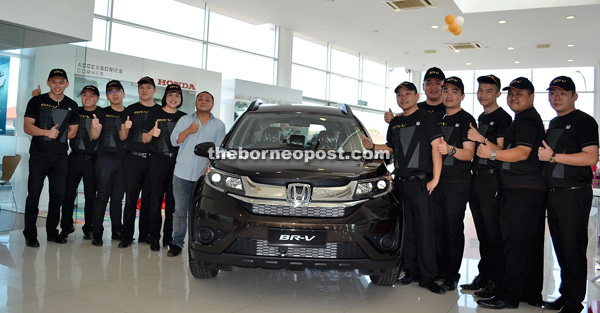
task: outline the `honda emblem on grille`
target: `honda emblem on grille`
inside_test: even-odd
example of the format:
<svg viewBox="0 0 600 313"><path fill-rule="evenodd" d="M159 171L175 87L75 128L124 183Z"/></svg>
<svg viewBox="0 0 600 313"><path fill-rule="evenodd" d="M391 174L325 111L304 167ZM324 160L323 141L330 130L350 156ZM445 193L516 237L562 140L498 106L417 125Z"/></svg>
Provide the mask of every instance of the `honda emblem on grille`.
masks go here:
<svg viewBox="0 0 600 313"><path fill-rule="evenodd" d="M288 185L287 190L287 201L295 206L306 205L310 203L311 199L311 187L309 184L299 183L293 183Z"/></svg>

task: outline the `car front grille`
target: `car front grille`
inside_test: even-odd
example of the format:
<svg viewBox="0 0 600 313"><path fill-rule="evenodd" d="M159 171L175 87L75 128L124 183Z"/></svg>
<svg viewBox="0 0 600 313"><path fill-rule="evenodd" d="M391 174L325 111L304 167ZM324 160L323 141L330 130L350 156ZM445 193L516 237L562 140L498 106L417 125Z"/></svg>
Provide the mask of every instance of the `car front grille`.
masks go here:
<svg viewBox="0 0 600 313"><path fill-rule="evenodd" d="M321 248L303 247L286 247L272 246L268 244L267 240L244 238L239 238L227 248L226 253L261 256L292 258L309 258L332 259L362 259L367 257L363 251L356 243L338 242L328 242L325 247Z"/></svg>
<svg viewBox="0 0 600 313"><path fill-rule="evenodd" d="M265 215L279 216L302 217L336 218L343 217L346 215L346 208L341 206L335 207L300 207L279 205L259 204L252 204L252 213L256 214Z"/></svg>

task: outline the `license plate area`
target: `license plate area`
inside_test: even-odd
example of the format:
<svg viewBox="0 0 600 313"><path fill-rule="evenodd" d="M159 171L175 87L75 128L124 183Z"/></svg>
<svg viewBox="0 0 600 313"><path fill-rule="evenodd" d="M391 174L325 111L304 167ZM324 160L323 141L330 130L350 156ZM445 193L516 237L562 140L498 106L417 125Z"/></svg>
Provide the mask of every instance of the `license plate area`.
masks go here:
<svg viewBox="0 0 600 313"><path fill-rule="evenodd" d="M310 230L288 229L268 229L268 244L272 246L295 247L326 247L327 231L325 230Z"/></svg>

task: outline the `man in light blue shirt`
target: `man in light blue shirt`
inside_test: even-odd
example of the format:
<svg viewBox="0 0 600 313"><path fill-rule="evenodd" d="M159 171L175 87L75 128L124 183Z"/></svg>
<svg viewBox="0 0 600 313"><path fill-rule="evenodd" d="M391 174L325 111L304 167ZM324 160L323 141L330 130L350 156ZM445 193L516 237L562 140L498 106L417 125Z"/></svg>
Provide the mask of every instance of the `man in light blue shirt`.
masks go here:
<svg viewBox="0 0 600 313"><path fill-rule="evenodd" d="M187 219L191 196L196 182L205 170L210 161L206 158L197 156L193 152L196 145L203 142L214 142L216 147L220 145L226 133L225 124L219 119L214 117L211 111L214 106L214 97L208 91L203 91L196 96L196 110L195 114L184 116L178 121L170 137L172 146L180 148L176 161L173 179L173 189L175 201L175 210L173 220L173 240L167 254L170 258L179 255L182 251L187 230Z"/></svg>

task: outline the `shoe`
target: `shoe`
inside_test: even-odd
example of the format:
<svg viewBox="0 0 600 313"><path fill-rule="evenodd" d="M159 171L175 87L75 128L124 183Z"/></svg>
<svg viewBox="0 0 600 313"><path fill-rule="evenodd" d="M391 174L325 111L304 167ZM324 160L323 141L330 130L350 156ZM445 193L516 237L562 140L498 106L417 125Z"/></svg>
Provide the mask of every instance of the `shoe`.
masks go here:
<svg viewBox="0 0 600 313"><path fill-rule="evenodd" d="M400 277L399 282L399 283L403 285L407 285L412 283L417 280L416 279L415 277L409 274L405 274L404 276Z"/></svg>
<svg viewBox="0 0 600 313"><path fill-rule="evenodd" d="M129 239L122 239L119 244L118 247L119 248L126 248L132 244L133 242L133 240Z"/></svg>
<svg viewBox="0 0 600 313"><path fill-rule="evenodd" d="M513 309L517 308L519 306L512 305L505 302L499 298L497 297L492 297L494 298L483 300L477 300L477 304L482 307L484 308L491 309L496 309L496 310L508 308Z"/></svg>
<svg viewBox="0 0 600 313"><path fill-rule="evenodd" d="M540 299L532 300L523 300L520 302L526 302L530 305L535 307L539 307L539 308L543 307L544 303L545 302L541 300L541 297Z"/></svg>
<svg viewBox="0 0 600 313"><path fill-rule="evenodd" d="M92 245L97 246L102 246L103 244L103 242L101 238L94 237L93 236L91 240Z"/></svg>
<svg viewBox="0 0 600 313"><path fill-rule="evenodd" d="M483 298L491 298L495 296L498 292L499 291L499 287L498 283L491 281L486 287L486 288L480 291L474 292L475 296Z"/></svg>
<svg viewBox="0 0 600 313"><path fill-rule="evenodd" d="M439 285L433 281L430 282L422 285L420 283L420 286L429 290L430 292L438 294L444 294L445 292L445 290Z"/></svg>
<svg viewBox="0 0 600 313"><path fill-rule="evenodd" d="M159 240L153 240L150 245L150 250L153 251L159 251L160 249L160 247Z"/></svg>
<svg viewBox="0 0 600 313"><path fill-rule="evenodd" d="M27 246L35 248L40 247L39 241L35 238L30 238L26 239L26 244Z"/></svg>
<svg viewBox="0 0 600 313"><path fill-rule="evenodd" d="M123 239L123 235L121 231L119 231L115 233L112 233L112 237L111 235L112 240L121 240Z"/></svg>
<svg viewBox="0 0 600 313"><path fill-rule="evenodd" d="M455 290L457 286L458 282L459 281L449 280L451 279L446 279L442 284L441 286L444 290L449 291Z"/></svg>
<svg viewBox="0 0 600 313"><path fill-rule="evenodd" d="M170 240L164 240L162 241L163 247L170 247L172 244L172 239L168 239Z"/></svg>
<svg viewBox="0 0 600 313"><path fill-rule="evenodd" d="M167 255L169 257L173 257L177 256L182 253L182 248L177 245L170 245L169 248Z"/></svg>
<svg viewBox="0 0 600 313"><path fill-rule="evenodd" d="M66 239L59 236L55 236L57 237L49 237L48 240L50 242L54 242L59 244L63 244L67 243L67 241Z"/></svg>
<svg viewBox="0 0 600 313"><path fill-rule="evenodd" d="M551 302L549 302L543 301L543 305L544 309L551 310L560 310L563 306L563 302L561 297L560 297L555 300Z"/></svg>
<svg viewBox="0 0 600 313"><path fill-rule="evenodd" d="M60 234L59 232L59 237L65 239L69 237L67 236L75 231L75 230L73 226L69 227L71 228L61 230Z"/></svg>
<svg viewBox="0 0 600 313"><path fill-rule="evenodd" d="M435 281L446 280L447 276L446 274L436 274L434 278Z"/></svg>
<svg viewBox="0 0 600 313"><path fill-rule="evenodd" d="M560 313L580 313L581 311L581 309L578 309L566 306L564 306L557 312Z"/></svg>
<svg viewBox="0 0 600 313"><path fill-rule="evenodd" d="M473 279L472 283L468 284L464 284L460 285L461 289L466 290L478 290L483 289L488 285L489 281L485 279L480 275L478 275Z"/></svg>
<svg viewBox="0 0 600 313"><path fill-rule="evenodd" d="M93 235L91 231L88 232L84 231L83 232L83 239L86 240L91 240L93 237Z"/></svg>
<svg viewBox="0 0 600 313"><path fill-rule="evenodd" d="M138 238L138 242L140 243L144 243L151 244L152 242L150 235L151 234L147 234L143 235L140 235Z"/></svg>

